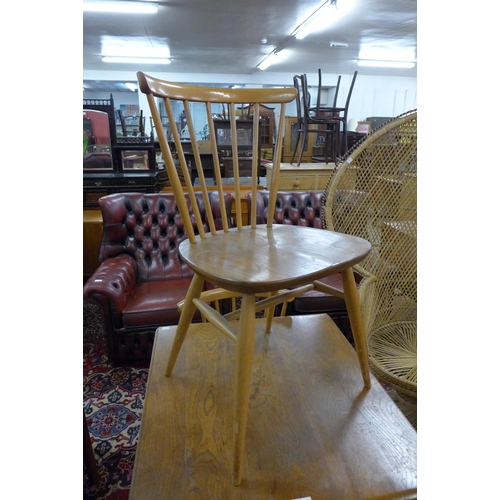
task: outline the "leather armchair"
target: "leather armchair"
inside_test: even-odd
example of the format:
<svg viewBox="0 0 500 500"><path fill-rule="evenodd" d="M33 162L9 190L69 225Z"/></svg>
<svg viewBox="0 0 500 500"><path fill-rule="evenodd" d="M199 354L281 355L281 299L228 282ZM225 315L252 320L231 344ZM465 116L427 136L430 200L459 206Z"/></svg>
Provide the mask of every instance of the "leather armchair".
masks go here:
<svg viewBox="0 0 500 500"><path fill-rule="evenodd" d="M184 299L192 277L192 271L179 257L178 246L185 238L182 222L172 193L120 193L101 197L99 203L103 217L103 232L99 253L100 266L84 285L83 291L84 299L99 305L103 315L109 359L114 362L148 361L151 355L155 332L158 327L177 324L180 314L176 305ZM210 195L210 208L215 216L217 229L222 229L222 223L218 193L214 190ZM231 193L223 193L227 216L230 220L232 197ZM196 194L202 218L205 222L206 209L200 193ZM194 321L202 320L198 314Z"/></svg>

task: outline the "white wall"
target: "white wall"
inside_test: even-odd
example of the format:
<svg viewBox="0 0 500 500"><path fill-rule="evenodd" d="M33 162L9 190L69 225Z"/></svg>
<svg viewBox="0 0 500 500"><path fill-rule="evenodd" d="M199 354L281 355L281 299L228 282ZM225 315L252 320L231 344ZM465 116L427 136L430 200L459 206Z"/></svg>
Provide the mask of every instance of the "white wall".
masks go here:
<svg viewBox="0 0 500 500"><path fill-rule="evenodd" d="M366 76L358 72L349 108L349 118L363 120L368 117L373 116L392 117L417 108L417 78L405 77ZM293 75L285 73L270 73L261 71L250 75L159 73L151 73L151 75L168 80L197 84L245 84L258 87L268 85L293 85ZM146 127L149 132L149 112L145 95L129 92L112 93L116 108L121 104L139 103L146 116ZM103 80L136 82L135 72L108 72L84 71L84 80ZM344 105L353 75L342 75L337 105ZM322 85L326 87L334 87L337 83L338 75L334 74L322 73ZM317 75L310 74L307 81L311 87L311 95L314 103L317 90ZM109 93L96 93L84 91L83 98L109 98ZM290 116L296 116L295 103L290 103L287 107L286 114Z"/></svg>

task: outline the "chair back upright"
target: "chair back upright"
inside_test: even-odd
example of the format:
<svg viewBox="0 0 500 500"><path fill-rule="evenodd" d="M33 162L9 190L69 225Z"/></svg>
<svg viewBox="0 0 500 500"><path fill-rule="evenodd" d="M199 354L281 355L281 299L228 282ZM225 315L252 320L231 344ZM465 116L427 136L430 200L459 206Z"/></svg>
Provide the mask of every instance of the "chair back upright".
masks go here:
<svg viewBox="0 0 500 500"><path fill-rule="evenodd" d="M322 107L321 103L322 91L322 71L319 67L318 72L318 89L316 106L316 110L320 110ZM335 90L332 107L335 108L337 102L340 85L341 79L341 75L339 75L335 89Z"/></svg>
<svg viewBox="0 0 500 500"><path fill-rule="evenodd" d="M238 161L238 151L243 136L248 139L247 131L238 128L238 119L243 116L243 111L246 106L253 106L251 139L252 145L251 156L252 160L251 191L256 196L259 174L259 104L274 105L279 116L272 168L271 184L265 187L272 193L274 205L279 182L280 156L284 134L285 112L286 103L294 101L297 91L292 88L261 88L257 89L237 88L215 88L168 82L139 72L137 74L140 91L146 94L164 161L179 211L185 225L186 233L191 243L195 243L196 239L184 192L188 192L200 238L207 238L195 201L195 192L190 176L179 129L176 123L176 113L184 112L197 175L206 206L210 206L208 198L208 188L201 160L193 113L195 107L204 109L197 109L196 122L200 122L200 113L206 119L210 147L212 154L214 169L214 178L219 197L223 199L224 183L218 153L218 144L214 120L228 114L230 134L226 133L225 140L229 138L231 145L226 147L230 150L233 158L234 178L231 188L234 192L235 199L239 201L241 182ZM160 113L160 107L164 107L164 113L169 120L171 137L166 136ZM235 203L236 213L236 228L242 229L241 203ZM221 213L224 233L229 231L226 213ZM217 234L213 217L208 223L211 235ZM256 224L256 214L254 209L249 216L249 222L254 228ZM178 168L184 174L185 186L180 182ZM272 226L272 219L267 225ZM226 209L221 205L221 211Z"/></svg>
<svg viewBox="0 0 500 500"><path fill-rule="evenodd" d="M358 72L356 71L355 71L352 78L348 93L343 110L343 116L345 123L347 123L347 119L349 106L354 87Z"/></svg>

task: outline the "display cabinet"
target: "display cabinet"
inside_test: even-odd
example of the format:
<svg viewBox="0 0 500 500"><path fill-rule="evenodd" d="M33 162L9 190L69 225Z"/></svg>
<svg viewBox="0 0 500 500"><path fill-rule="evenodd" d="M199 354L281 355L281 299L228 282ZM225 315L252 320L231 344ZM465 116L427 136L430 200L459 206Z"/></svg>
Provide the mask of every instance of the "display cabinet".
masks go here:
<svg viewBox="0 0 500 500"><path fill-rule="evenodd" d="M239 119L236 122L236 128L238 148L238 163L240 172L240 176L251 176L252 160L252 152L253 120ZM226 119L213 119L214 123L217 146L224 168L226 177L234 177L234 171L233 166L235 161L231 147L231 127L230 120ZM260 139L259 141L259 158L260 156Z"/></svg>
<svg viewBox="0 0 500 500"><path fill-rule="evenodd" d="M91 208L98 207L98 199L108 194L131 191L136 192L159 192L163 186L167 185L167 178L166 171L158 166L156 160L155 145L151 138L146 136L128 137L117 136L114 104L112 94L109 99L83 99L83 202L84 208Z"/></svg>
<svg viewBox="0 0 500 500"><path fill-rule="evenodd" d="M259 107L260 138L260 146L263 148L271 148L274 146L275 138L275 124L274 109L261 104ZM250 105L249 107L245 108L249 114L249 117L253 117L254 110L254 106Z"/></svg>

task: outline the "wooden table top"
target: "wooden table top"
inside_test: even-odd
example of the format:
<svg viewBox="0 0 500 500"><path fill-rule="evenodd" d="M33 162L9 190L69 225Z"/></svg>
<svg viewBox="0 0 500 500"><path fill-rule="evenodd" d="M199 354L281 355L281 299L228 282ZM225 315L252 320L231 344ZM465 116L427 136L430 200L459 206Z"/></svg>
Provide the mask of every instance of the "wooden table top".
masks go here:
<svg viewBox="0 0 500 500"><path fill-rule="evenodd" d="M264 335L264 320L258 320L242 481L238 487L232 485L232 428L234 355L235 345L208 323L191 325L171 378L163 375L176 326L158 328L153 352L130 494L130 500L194 499L255 500L310 498L314 500L329 499L416 499L416 432L373 376L371 390L364 389L355 351L327 315L275 318L271 335Z"/></svg>

